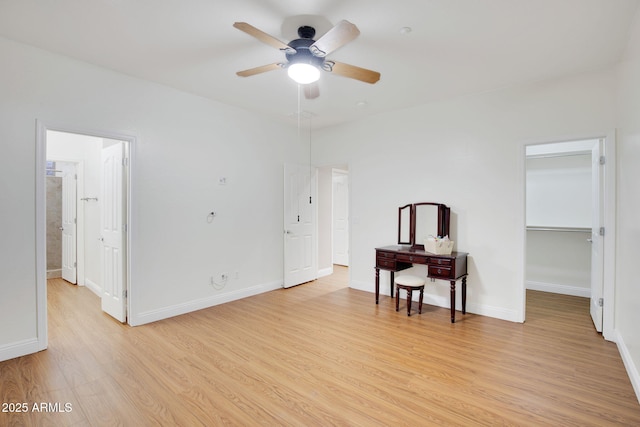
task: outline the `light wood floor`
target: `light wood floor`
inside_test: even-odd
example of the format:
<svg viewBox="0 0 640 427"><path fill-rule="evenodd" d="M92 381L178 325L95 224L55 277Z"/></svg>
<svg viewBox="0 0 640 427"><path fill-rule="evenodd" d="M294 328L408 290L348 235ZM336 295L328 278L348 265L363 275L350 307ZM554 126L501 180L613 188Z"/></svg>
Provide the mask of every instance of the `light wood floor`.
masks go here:
<svg viewBox="0 0 640 427"><path fill-rule="evenodd" d="M0 399L3 403L28 402L30 413L0 413L0 425L140 426L153 425L321 426L484 425L562 426L640 425L640 407L614 343L604 341L592 328L586 299L528 291L527 323L518 324L475 315L457 313L457 324L450 324L448 310L426 305L421 315L406 316L403 301L398 314L391 299L383 296L376 307L373 294L345 288L347 270L338 266L335 275L288 290L280 290L135 328L118 324L100 311L99 299L87 289L72 286L59 279L49 280L49 350L0 363ZM31 406L38 402L70 404L71 412L33 413Z"/></svg>

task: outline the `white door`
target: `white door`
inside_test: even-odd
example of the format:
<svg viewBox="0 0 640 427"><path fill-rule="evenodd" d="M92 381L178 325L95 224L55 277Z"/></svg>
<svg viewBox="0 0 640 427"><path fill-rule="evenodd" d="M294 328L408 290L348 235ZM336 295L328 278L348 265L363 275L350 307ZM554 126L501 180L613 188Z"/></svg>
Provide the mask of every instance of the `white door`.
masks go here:
<svg viewBox="0 0 640 427"><path fill-rule="evenodd" d="M77 244L77 183L76 164L70 163L56 162L56 168L62 172L62 222L61 226L62 236L62 278L70 283L77 284Z"/></svg>
<svg viewBox="0 0 640 427"><path fill-rule="evenodd" d="M592 231L590 240L591 244L591 292L590 311L595 327L598 332L602 332L603 318L603 265L604 261L603 252L603 247L604 233L600 231L603 223L603 208L602 204L604 187L603 177L604 177L603 165L600 160L602 155L602 150L603 140L598 140L592 149Z"/></svg>
<svg viewBox="0 0 640 427"><path fill-rule="evenodd" d="M316 256L316 213L314 201L315 197L315 169L313 172L309 165L299 165L285 164L284 169L284 287L286 288L317 279Z"/></svg>
<svg viewBox="0 0 640 427"><path fill-rule="evenodd" d="M349 244L348 215L348 174L343 171L333 171L333 183L332 187L333 209L333 264L348 266L349 262Z"/></svg>
<svg viewBox="0 0 640 427"><path fill-rule="evenodd" d="M123 162L124 158L124 143L119 142L102 149L101 162L101 238L102 248L101 257L103 294L102 299L102 310L121 322L126 322L125 241L124 219L125 215L125 186Z"/></svg>

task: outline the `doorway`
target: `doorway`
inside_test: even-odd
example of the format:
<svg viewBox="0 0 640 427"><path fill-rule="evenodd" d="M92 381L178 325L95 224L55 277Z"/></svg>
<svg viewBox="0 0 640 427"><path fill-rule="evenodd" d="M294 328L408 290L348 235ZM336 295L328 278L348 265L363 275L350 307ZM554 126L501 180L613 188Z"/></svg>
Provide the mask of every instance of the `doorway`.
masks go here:
<svg viewBox="0 0 640 427"><path fill-rule="evenodd" d="M613 339L613 285L614 235L613 231L605 236L605 230L615 230L614 221L615 202L614 189L615 148L613 134L604 137L525 145L525 151L525 263L525 289L585 297L590 298L590 310L595 328L607 339Z"/></svg>
<svg viewBox="0 0 640 427"><path fill-rule="evenodd" d="M330 276L338 269L348 273L350 254L349 185L349 170L347 164L330 164L318 168L318 277Z"/></svg>
<svg viewBox="0 0 640 427"><path fill-rule="evenodd" d="M66 187L74 187L74 192L63 192L68 200L60 203L68 208L65 223L59 227L61 233L74 229L61 239L65 246L61 258L67 258L67 267L75 267L75 274L64 277L68 282L87 287L102 299L102 310L124 324L127 320L129 308L127 302L130 284L129 277L130 264L129 260L130 246L129 232L130 216L130 150L134 137L106 132L92 132L59 126L51 126L38 122L37 149L37 198L36 202L37 230L38 324L42 331L46 331L46 310L47 250L48 246L45 220L49 203L46 198L45 177L52 170L74 178L75 185L70 181ZM117 235L116 249L104 239L113 238L112 233ZM46 348L46 334L43 339Z"/></svg>

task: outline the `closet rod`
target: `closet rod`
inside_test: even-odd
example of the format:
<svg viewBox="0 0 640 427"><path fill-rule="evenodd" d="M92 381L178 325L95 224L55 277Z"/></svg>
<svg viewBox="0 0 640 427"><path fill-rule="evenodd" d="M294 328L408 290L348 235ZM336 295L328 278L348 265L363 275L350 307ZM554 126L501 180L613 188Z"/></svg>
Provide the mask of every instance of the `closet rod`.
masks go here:
<svg viewBox="0 0 640 427"><path fill-rule="evenodd" d="M526 229L532 231L549 231L572 232L580 232L591 233L591 228L581 227L551 227L531 226L527 226Z"/></svg>

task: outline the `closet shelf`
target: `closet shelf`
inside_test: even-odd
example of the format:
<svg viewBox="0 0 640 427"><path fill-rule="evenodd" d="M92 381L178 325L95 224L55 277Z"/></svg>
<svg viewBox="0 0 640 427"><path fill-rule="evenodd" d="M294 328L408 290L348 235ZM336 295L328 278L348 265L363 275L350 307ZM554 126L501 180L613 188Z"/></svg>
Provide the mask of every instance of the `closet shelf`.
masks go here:
<svg viewBox="0 0 640 427"><path fill-rule="evenodd" d="M576 232L591 233L591 228L585 227L561 227L539 226L526 226L527 231L547 231L570 232Z"/></svg>

